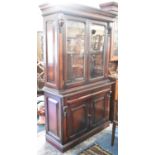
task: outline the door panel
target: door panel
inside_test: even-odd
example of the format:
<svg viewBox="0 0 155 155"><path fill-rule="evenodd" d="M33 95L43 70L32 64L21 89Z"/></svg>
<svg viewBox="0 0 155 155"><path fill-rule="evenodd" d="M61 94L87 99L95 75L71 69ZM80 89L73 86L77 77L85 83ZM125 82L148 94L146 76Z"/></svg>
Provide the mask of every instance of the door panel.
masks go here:
<svg viewBox="0 0 155 155"><path fill-rule="evenodd" d="M56 87L57 73L56 75L57 71L56 69L57 63L56 65L57 55L57 45L56 41L57 39L57 35L56 22L52 21L47 21L46 24L46 43L47 41L46 46L46 74L46 79L47 77L46 82L49 84L54 87Z"/></svg>
<svg viewBox="0 0 155 155"><path fill-rule="evenodd" d="M77 137L88 130L89 126L89 122L88 118L89 119L88 115L89 111L89 102L88 100L86 101L81 101L73 103L68 106L69 110L68 119L68 124L69 128L68 132L69 138L72 138Z"/></svg>
<svg viewBox="0 0 155 155"><path fill-rule="evenodd" d="M106 93L103 93L98 95L94 97L93 96L92 107L92 111L91 109L92 115L92 122L91 126L96 126L105 122L106 108Z"/></svg>
<svg viewBox="0 0 155 155"><path fill-rule="evenodd" d="M46 132L53 137L58 140L60 140L61 135L60 130L60 125L61 121L59 113L60 113L60 102L55 98L50 97L46 95L45 98L46 98L45 102L46 100Z"/></svg>
<svg viewBox="0 0 155 155"><path fill-rule="evenodd" d="M104 118L105 105L104 101L105 103L104 99L105 101L104 97L100 97L100 98L94 100L93 104L94 108L94 112L95 116L94 119L95 117L95 122L102 121Z"/></svg>
<svg viewBox="0 0 155 155"><path fill-rule="evenodd" d="M104 97L106 97L105 100L105 118L104 116L105 120L103 121L109 121L110 117L110 98L111 94L110 96L111 93L109 92L105 94L107 95Z"/></svg>

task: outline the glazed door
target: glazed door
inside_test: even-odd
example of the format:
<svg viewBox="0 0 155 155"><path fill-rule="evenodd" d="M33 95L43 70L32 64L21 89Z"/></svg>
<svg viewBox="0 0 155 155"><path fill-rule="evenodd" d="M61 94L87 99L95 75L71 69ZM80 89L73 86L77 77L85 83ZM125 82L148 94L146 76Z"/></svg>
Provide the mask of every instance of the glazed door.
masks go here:
<svg viewBox="0 0 155 155"><path fill-rule="evenodd" d="M89 54L89 79L92 80L98 78L103 78L104 76L104 70L105 58L105 54L106 46L105 48L106 42L106 26L104 25L95 24L91 23L90 26L90 31Z"/></svg>
<svg viewBox="0 0 155 155"><path fill-rule="evenodd" d="M98 125L102 124L107 121L109 120L109 100L110 102L109 96L110 98L109 93L101 93L101 94L94 96L92 100L91 109L92 120L91 121L91 127L94 127Z"/></svg>
<svg viewBox="0 0 155 155"><path fill-rule="evenodd" d="M66 40L65 49L66 53L65 58L65 81L66 85L72 85L76 83L84 82L86 77L86 59L85 50L86 30L86 26L85 22L81 21L73 20L68 20L66 21L65 40Z"/></svg>
<svg viewBox="0 0 155 155"><path fill-rule="evenodd" d="M69 139L71 139L79 136L83 133L87 131L89 127L89 102L91 101L87 100L82 100L84 101L80 101L72 103L68 105L68 114L67 123L69 128L68 129L68 135Z"/></svg>

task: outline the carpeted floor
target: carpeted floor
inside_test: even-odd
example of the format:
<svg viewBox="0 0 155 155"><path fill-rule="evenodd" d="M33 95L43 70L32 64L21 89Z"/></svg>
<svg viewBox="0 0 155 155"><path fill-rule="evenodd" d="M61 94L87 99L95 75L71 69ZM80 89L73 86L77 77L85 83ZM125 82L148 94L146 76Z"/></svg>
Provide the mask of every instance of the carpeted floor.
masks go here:
<svg viewBox="0 0 155 155"><path fill-rule="evenodd" d="M37 145L38 150L37 155L78 155L79 153L93 144L97 144L101 146L104 149L108 151L114 155L118 155L118 133L116 129L116 132L114 145L112 148L111 143L111 131L112 127L111 126L103 130L97 134L91 137L69 150L64 153L62 153L56 149L51 145L45 141L45 132L44 130L38 133L38 147Z"/></svg>
<svg viewBox="0 0 155 155"><path fill-rule="evenodd" d="M37 125L37 133L38 133L45 130L45 125Z"/></svg>
<svg viewBox="0 0 155 155"><path fill-rule="evenodd" d="M79 155L112 155L112 154L104 149L99 145L97 144L93 144L93 145L82 151Z"/></svg>

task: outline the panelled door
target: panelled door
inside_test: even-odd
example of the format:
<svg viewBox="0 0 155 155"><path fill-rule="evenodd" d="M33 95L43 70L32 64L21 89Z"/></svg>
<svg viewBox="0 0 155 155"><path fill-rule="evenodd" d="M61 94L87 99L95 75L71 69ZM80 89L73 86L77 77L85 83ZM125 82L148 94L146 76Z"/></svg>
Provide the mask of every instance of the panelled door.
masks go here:
<svg viewBox="0 0 155 155"><path fill-rule="evenodd" d="M108 121L109 117L109 98L108 94L110 93L103 93L99 94L95 96L92 98L91 113L91 127L94 127L104 123L104 122Z"/></svg>
<svg viewBox="0 0 155 155"><path fill-rule="evenodd" d="M80 136L82 133L86 132L89 128L89 110L90 100L80 100L78 101L68 105L68 116L67 123L69 128L68 129L68 135L69 139L73 139L72 138Z"/></svg>

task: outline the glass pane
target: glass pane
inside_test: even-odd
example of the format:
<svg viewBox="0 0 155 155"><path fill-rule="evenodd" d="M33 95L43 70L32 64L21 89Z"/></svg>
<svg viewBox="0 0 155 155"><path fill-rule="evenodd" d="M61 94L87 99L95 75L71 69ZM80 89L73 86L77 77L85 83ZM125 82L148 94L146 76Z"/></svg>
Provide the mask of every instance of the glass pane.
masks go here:
<svg viewBox="0 0 155 155"><path fill-rule="evenodd" d="M67 55L67 80L71 82L77 80L83 80L85 75L85 68L84 70L85 62L85 57L84 53L85 43L85 23L74 21L67 21L67 43L66 47L67 47L66 51Z"/></svg>
<svg viewBox="0 0 155 155"><path fill-rule="evenodd" d="M91 78L95 78L101 76L103 76L103 68L104 60L103 62L104 54L104 46L105 32L105 28L104 26L96 25L91 25L91 42L90 49L89 53L90 53L89 57L90 61L89 60L90 64L90 76Z"/></svg>

